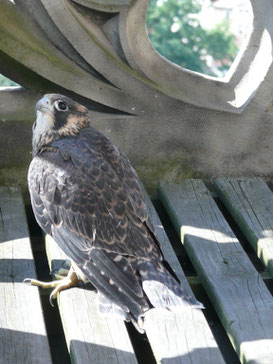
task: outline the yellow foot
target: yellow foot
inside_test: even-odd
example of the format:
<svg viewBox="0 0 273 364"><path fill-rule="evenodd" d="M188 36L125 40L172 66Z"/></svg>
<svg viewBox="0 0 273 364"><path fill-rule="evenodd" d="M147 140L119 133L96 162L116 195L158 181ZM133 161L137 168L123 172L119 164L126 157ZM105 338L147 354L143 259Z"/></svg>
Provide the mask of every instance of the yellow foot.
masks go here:
<svg viewBox="0 0 273 364"><path fill-rule="evenodd" d="M68 273L67 277L60 279L55 280L51 282L45 282L39 281L35 279L26 278L23 282L27 284L28 284L40 287L44 289L49 288L54 288L54 289L51 293L49 299L50 304L54 307L53 300L54 299L56 299L59 292L68 288L76 286L79 281L78 277L73 268L74 267L71 267Z"/></svg>

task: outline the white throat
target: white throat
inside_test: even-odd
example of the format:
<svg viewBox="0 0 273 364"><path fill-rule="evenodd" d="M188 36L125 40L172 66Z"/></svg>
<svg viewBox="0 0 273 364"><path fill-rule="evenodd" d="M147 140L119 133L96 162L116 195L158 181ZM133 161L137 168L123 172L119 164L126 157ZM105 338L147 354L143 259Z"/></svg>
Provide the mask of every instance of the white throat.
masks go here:
<svg viewBox="0 0 273 364"><path fill-rule="evenodd" d="M38 140L41 135L42 134L48 131L52 128L53 121L51 117L44 113L38 110L37 109L36 123L33 125L35 125L33 128L33 141Z"/></svg>

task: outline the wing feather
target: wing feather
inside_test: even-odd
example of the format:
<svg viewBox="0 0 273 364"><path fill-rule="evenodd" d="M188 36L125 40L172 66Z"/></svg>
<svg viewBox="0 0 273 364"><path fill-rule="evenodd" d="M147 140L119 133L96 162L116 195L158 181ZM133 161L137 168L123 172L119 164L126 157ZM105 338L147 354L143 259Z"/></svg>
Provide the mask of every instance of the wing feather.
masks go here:
<svg viewBox="0 0 273 364"><path fill-rule="evenodd" d="M90 257L92 261L96 262L96 266L104 271L119 287L127 293L140 298L143 298L143 292L141 287L136 277L136 272L132 268L127 258L122 256L115 253L108 253L100 249L95 248L91 250Z"/></svg>

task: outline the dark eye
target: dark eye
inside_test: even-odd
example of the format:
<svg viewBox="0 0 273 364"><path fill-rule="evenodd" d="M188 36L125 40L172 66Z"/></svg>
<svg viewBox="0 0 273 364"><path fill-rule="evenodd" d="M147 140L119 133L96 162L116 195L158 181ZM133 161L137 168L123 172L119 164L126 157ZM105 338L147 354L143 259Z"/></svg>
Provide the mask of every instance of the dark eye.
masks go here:
<svg viewBox="0 0 273 364"><path fill-rule="evenodd" d="M54 105L57 110L63 112L68 110L68 106L67 105L64 101L58 100L56 101L55 101Z"/></svg>

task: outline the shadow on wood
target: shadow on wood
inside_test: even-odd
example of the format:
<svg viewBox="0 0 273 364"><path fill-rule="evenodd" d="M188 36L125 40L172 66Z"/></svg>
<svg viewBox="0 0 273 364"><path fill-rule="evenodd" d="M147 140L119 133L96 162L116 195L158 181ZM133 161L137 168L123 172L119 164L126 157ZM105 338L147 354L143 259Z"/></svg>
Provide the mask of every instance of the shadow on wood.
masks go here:
<svg viewBox="0 0 273 364"><path fill-rule="evenodd" d="M51 360L49 352L47 349L48 345L47 336L34 333L26 332L3 328L0 328L0 363L7 364L45 364L50 364Z"/></svg>
<svg viewBox="0 0 273 364"><path fill-rule="evenodd" d="M71 340L70 350L72 362L78 364L82 363L99 364L113 364L126 363L130 364L135 363L135 359L132 353L127 352L100 345L97 345L93 343L83 342L75 340ZM195 349L185 355L178 356L171 358L162 358L160 362L162 364L189 364L196 363L200 364L209 362L207 357L207 348L205 349L199 348L201 349ZM146 362L144 361L140 364L151 364L150 360ZM216 352L219 351L215 347ZM212 351L214 348L211 348Z"/></svg>

